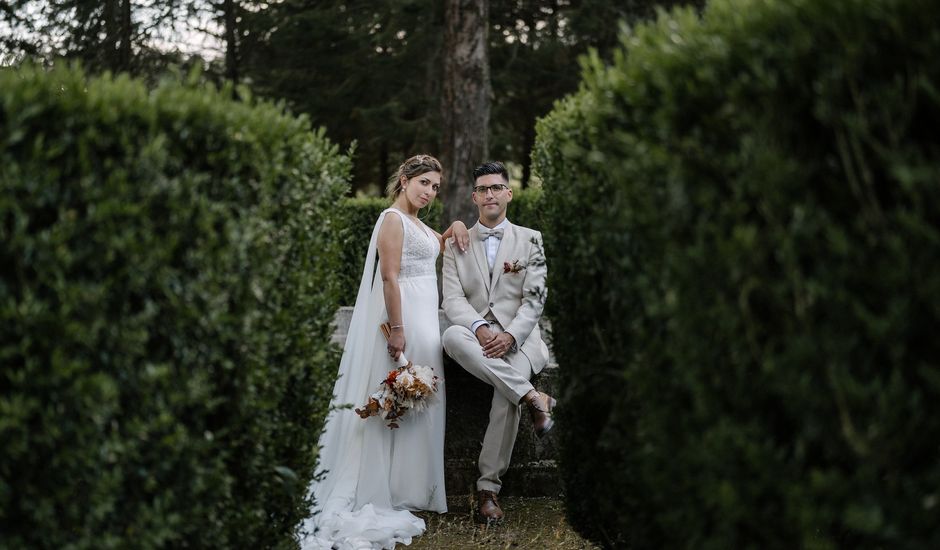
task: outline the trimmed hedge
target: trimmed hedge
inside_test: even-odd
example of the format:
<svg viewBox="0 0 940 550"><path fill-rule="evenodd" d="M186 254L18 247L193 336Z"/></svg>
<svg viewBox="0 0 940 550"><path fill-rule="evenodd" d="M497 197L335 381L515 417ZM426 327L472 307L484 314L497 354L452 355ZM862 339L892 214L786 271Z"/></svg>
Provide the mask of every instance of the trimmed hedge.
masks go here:
<svg viewBox="0 0 940 550"><path fill-rule="evenodd" d="M354 305L370 238L376 220L380 212L389 206L389 201L384 198L367 197L369 198L344 198L338 204L331 219L332 231L331 254L336 264L335 268L338 275L338 288L339 304L347 306Z"/></svg>
<svg viewBox="0 0 940 550"><path fill-rule="evenodd" d="M539 122L534 161L544 184L545 242L551 268L549 313L564 395L558 410L562 468L570 521L578 530L609 548L940 548L937 516L940 505L940 342L933 332L940 323L940 66L940 3L909 0L713 1L700 19L692 10L677 10L629 33L610 68L593 57L586 61L582 89Z"/></svg>
<svg viewBox="0 0 940 550"><path fill-rule="evenodd" d="M364 261L374 224L380 213L389 206L388 198L370 197L346 198L339 202L331 217L331 254L339 280L339 303L352 306L355 301ZM533 227L539 227L528 223L540 223L539 202L541 191L536 189L515 193L507 213L509 219L518 224ZM419 212L419 217L427 224L439 232L447 228L442 220L443 208L441 201L434 201L429 210Z"/></svg>
<svg viewBox="0 0 940 550"><path fill-rule="evenodd" d="M544 224L542 205L542 200L543 194L541 188L531 188L514 192L513 199L509 204L507 210L507 218L514 224L535 229L540 231Z"/></svg>
<svg viewBox="0 0 940 550"><path fill-rule="evenodd" d="M340 280L340 304L350 306L354 305L364 262L374 225L380 213L390 206L389 199L382 197L361 197L357 198L344 198L338 205L332 217L333 230L331 234L333 250L332 255L338 263L337 268ZM441 201L434 201L429 210L419 212L419 217L431 227L439 230L438 221L442 213Z"/></svg>
<svg viewBox="0 0 940 550"><path fill-rule="evenodd" d="M339 202L331 217L332 228L331 235L332 256L336 264L335 269L339 275L339 304L350 306L354 305L362 273L363 265L376 220L382 211L389 207L389 199L382 197L363 197L359 198L345 198ZM418 215L428 226L440 231L440 220L443 210L441 201L434 201L428 210L421 210Z"/></svg>
<svg viewBox="0 0 940 550"><path fill-rule="evenodd" d="M307 514L306 488L314 470L315 448L336 373L336 353L329 347L330 323L336 306L334 272L323 254L328 242L324 220L347 186L350 161L305 119L287 115L279 105L232 102L230 89L165 84L152 91L125 76L88 79L76 69L25 68L0 70L0 292L0 441L0 541L10 548L290 547L300 520Z"/></svg>

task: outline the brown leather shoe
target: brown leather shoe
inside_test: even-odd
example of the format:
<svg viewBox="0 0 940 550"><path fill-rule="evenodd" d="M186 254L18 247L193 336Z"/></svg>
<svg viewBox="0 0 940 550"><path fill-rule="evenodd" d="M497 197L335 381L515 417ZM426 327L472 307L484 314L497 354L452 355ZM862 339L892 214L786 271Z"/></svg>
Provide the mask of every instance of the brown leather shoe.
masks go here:
<svg viewBox="0 0 940 550"><path fill-rule="evenodd" d="M549 395L539 392L534 392L533 396L526 400L537 437L541 438L552 429L554 422L551 416L551 410L556 406L556 400Z"/></svg>
<svg viewBox="0 0 940 550"><path fill-rule="evenodd" d="M477 492L478 508L478 514L480 522L490 525L496 525L500 523L504 515L498 503L497 495L494 491L481 490Z"/></svg>

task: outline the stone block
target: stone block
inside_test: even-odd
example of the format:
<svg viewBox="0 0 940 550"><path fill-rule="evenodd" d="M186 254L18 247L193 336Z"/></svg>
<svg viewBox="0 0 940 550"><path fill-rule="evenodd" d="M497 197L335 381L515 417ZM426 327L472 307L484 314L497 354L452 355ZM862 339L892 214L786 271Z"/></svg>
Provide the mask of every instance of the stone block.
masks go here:
<svg viewBox="0 0 940 550"><path fill-rule="evenodd" d="M494 388L469 374L455 362L445 355L444 367L446 384L445 484L449 496L473 492L478 473L476 462L481 448ZM557 468L555 442L552 433L540 440L535 436L527 411L523 407L519 430L509 470L503 480L502 495L529 496L559 496L561 486ZM538 375L533 378L533 384L541 391L557 396L557 365L551 353L549 365ZM337 311L333 341L339 345L344 343L352 312L352 307L342 307ZM441 310L440 325L442 333L451 325ZM543 321L543 335L547 334L547 322Z"/></svg>

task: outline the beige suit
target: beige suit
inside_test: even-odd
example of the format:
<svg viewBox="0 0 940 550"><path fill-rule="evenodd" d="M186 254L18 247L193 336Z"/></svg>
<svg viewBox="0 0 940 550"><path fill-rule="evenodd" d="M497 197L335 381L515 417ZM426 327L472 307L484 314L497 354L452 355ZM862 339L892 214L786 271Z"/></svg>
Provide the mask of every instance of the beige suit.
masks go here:
<svg viewBox="0 0 940 550"><path fill-rule="evenodd" d="M545 283L547 271L540 232L510 224L505 227L491 274L483 243L478 234L479 223L471 229L471 247L466 254L455 254L450 242L446 243L443 262L443 308L452 325L443 334L443 345L448 354L466 370L495 388L489 420L479 460L480 477L476 489L500 492L502 476L508 468L518 428L521 398L533 388L529 380L532 374L540 372L548 362L548 349L541 337L538 323L547 293ZM501 358L487 358L471 328L473 323L482 319L487 320L494 331L511 333L516 343L515 349Z"/></svg>

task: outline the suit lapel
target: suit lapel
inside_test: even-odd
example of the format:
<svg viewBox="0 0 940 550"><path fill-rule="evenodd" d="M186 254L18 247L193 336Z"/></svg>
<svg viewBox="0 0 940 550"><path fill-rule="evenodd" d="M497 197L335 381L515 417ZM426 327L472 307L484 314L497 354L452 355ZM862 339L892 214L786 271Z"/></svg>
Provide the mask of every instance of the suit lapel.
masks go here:
<svg viewBox="0 0 940 550"><path fill-rule="evenodd" d="M507 258L514 243L514 228L512 224L507 222L497 253L494 265L490 288L491 292L495 287L503 271L503 265Z"/></svg>
<svg viewBox="0 0 940 550"><path fill-rule="evenodd" d="M473 231L471 237L471 246L474 258L479 269L483 286L487 288L490 280L489 274L489 270L484 243L479 237L478 230L480 224L478 223L473 226Z"/></svg>

